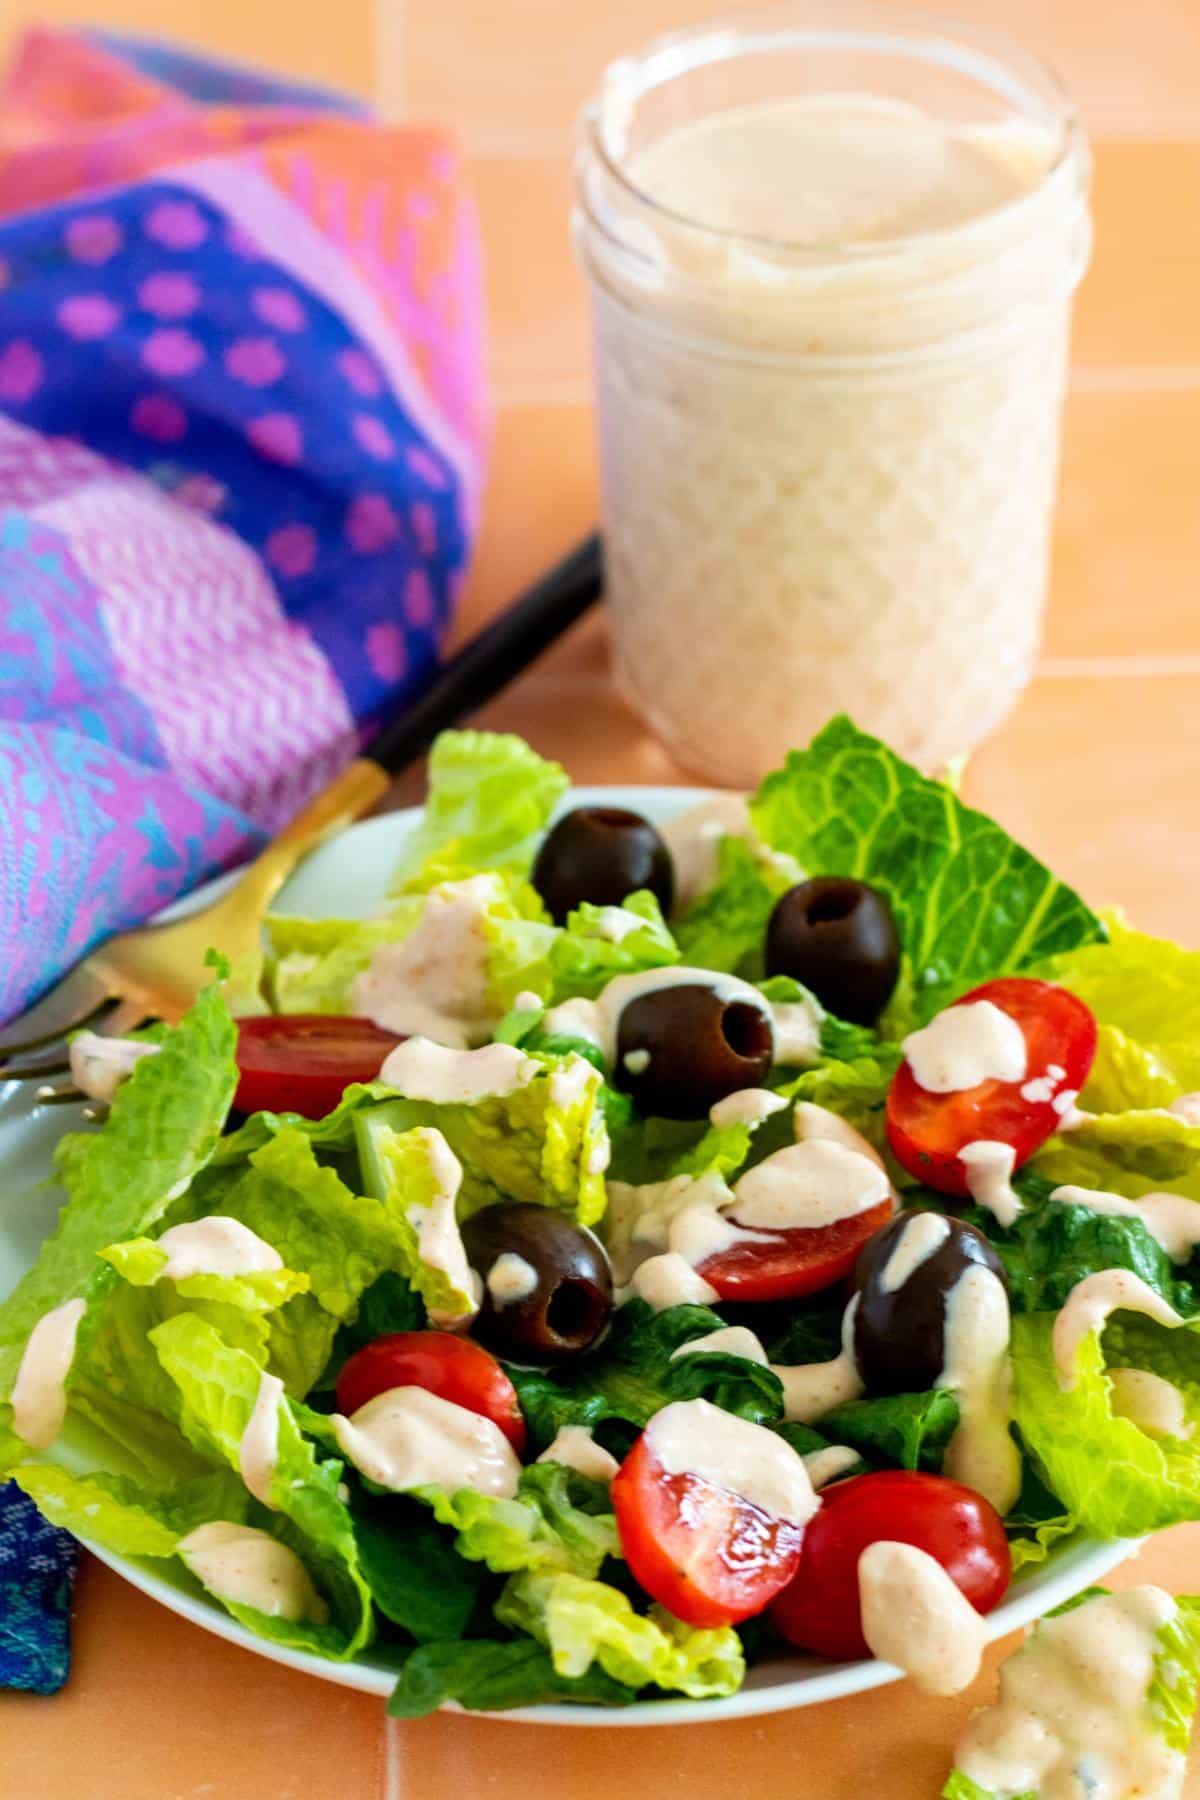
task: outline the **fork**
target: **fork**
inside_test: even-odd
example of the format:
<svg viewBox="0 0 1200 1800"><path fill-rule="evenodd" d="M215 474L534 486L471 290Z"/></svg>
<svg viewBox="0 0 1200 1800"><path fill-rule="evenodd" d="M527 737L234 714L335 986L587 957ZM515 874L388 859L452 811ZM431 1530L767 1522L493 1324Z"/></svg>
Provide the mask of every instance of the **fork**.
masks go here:
<svg viewBox="0 0 1200 1800"><path fill-rule="evenodd" d="M600 544L595 534L584 541L472 639L441 670L424 695L386 723L365 754L355 759L276 836L223 896L168 923L146 925L109 938L84 957L50 991L0 1031L0 1058L40 1049L41 1054L21 1060L0 1061L0 1080L34 1080L70 1067L63 1036L85 1025L103 1035L120 1036L155 1018L176 1024L209 977L206 958L215 949L237 970L260 951L262 919L270 903L303 856L379 804L395 775L429 747L437 733L478 709L575 622L599 597L603 584ZM39 1090L39 1100L62 1102L83 1097L71 1082Z"/></svg>

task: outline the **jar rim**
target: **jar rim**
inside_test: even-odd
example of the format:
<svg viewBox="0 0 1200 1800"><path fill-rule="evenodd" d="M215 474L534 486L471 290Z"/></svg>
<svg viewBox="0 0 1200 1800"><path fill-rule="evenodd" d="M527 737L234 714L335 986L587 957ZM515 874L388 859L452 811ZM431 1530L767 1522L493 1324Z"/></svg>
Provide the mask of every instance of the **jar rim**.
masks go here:
<svg viewBox="0 0 1200 1800"><path fill-rule="evenodd" d="M659 35L640 50L608 63L579 120L583 141L610 178L648 215L724 247L784 257L815 270L854 262L866 266L965 241L1038 206L1048 192L1077 174L1081 200L1085 195L1089 162L1086 135L1065 83L1055 68L1002 33L919 8L897 8L871 0L840 0L797 7L796 0L775 0L769 5L723 14L706 23ZM832 239L816 243L711 224L663 203L634 180L623 160L609 145L605 108L618 79L643 71L634 88L636 101L683 74L746 54L804 46L894 54L975 77L995 93L1026 109L1043 89L1040 121L1055 128L1055 152L1039 180L1029 189L970 220L870 241ZM816 20L824 9L829 23L806 23L801 12ZM922 34L907 40L905 30Z"/></svg>

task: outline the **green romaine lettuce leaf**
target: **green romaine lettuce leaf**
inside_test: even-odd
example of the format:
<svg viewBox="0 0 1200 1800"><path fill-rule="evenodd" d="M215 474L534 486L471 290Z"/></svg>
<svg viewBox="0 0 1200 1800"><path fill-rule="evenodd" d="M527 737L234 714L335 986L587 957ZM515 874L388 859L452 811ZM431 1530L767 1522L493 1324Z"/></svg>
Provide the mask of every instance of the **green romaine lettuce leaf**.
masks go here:
<svg viewBox="0 0 1200 1800"><path fill-rule="evenodd" d="M372 1131L370 1163L364 1157L364 1172L380 1183L379 1197L396 1220L404 1247L400 1270L424 1303L431 1317L446 1322L469 1318L477 1309L476 1299L464 1281L456 1286L451 1272L424 1259L421 1254L420 1223L422 1214L442 1212L448 1224L453 1223L454 1192L443 1189L436 1165L434 1147L438 1141L430 1127L418 1127L402 1133L383 1127ZM462 1252L462 1276L470 1275Z"/></svg>
<svg viewBox="0 0 1200 1800"><path fill-rule="evenodd" d="M677 964L681 954L661 914L657 898L647 890L630 894L618 908L592 905L586 902L569 914L564 928L555 933L549 944L549 962L553 985L552 998L555 1003L573 997L593 998L616 976ZM614 915L624 933L611 936ZM626 914L639 923L629 924Z"/></svg>
<svg viewBox="0 0 1200 1800"><path fill-rule="evenodd" d="M921 1022L974 984L1004 972L1018 972L1103 937L1103 925L1081 900L990 818L963 806L948 786L923 776L844 717L831 721L806 750L791 752L783 768L767 777L750 806L754 826L770 847L791 853L809 872L851 875L883 891L896 917L911 980L912 1014Z"/></svg>
<svg viewBox="0 0 1200 1800"><path fill-rule="evenodd" d="M790 878L754 852L753 846L741 837L725 835L718 845L716 881L712 887L692 901L675 924L675 935L684 961L688 966L708 968L754 978L761 970L764 939L768 920L778 898L791 884Z"/></svg>
<svg viewBox="0 0 1200 1800"><path fill-rule="evenodd" d="M619 1541L606 1490L557 1464L532 1464L522 1471L516 1499L504 1500L463 1488L452 1495L434 1486L413 1491L429 1507L438 1523L456 1530L455 1546L461 1558L484 1564L494 1574L528 1570L563 1571L594 1578L607 1557L620 1555Z"/></svg>
<svg viewBox="0 0 1200 1800"><path fill-rule="evenodd" d="M558 1673L547 1650L524 1635L507 1641L479 1640L420 1644L405 1660L387 1710L391 1717L418 1718L431 1714L449 1700L468 1710L496 1712L548 1702L573 1702L612 1706L628 1705L637 1699L636 1691L615 1681L594 1665L583 1677L571 1678Z"/></svg>
<svg viewBox="0 0 1200 1800"><path fill-rule="evenodd" d="M912 1470L940 1471L946 1447L959 1422L959 1406L953 1394L942 1388L921 1393L884 1396L843 1403L824 1415L817 1423L826 1440L855 1448L866 1460L882 1465Z"/></svg>
<svg viewBox="0 0 1200 1800"><path fill-rule="evenodd" d="M386 1618L421 1643L461 1638L467 1630L485 1578L485 1569L468 1561L456 1550L451 1534L438 1526L418 1503L403 1496L372 1497L357 1483L352 1491L351 1509L360 1566L376 1605Z"/></svg>
<svg viewBox="0 0 1200 1800"><path fill-rule="evenodd" d="M269 915L265 922L268 945L266 961L268 995L274 1012L346 1014L354 982L382 944L403 940L419 922L423 901L416 897L395 903L387 915L378 919L308 918L290 915Z"/></svg>
<svg viewBox="0 0 1200 1800"><path fill-rule="evenodd" d="M493 869L526 876L553 810L570 783L559 764L542 759L517 736L469 730L443 732L434 743L429 760L429 791L420 821L407 840L392 882L393 893L424 891L439 881L456 879Z"/></svg>
<svg viewBox="0 0 1200 1800"><path fill-rule="evenodd" d="M731 1694L742 1684L745 1662L739 1637L729 1626L708 1631L686 1625L657 1606L649 1617L637 1614L624 1594L607 1584L566 1573L527 1573L511 1577L495 1607L498 1622L526 1632L549 1650L557 1674L578 1679L596 1664L615 1681L635 1688L648 1685L698 1698Z"/></svg>
<svg viewBox="0 0 1200 1800"><path fill-rule="evenodd" d="M34 1462L21 1465L14 1472L14 1478L51 1522L118 1555L165 1559L174 1555L178 1541L198 1525L219 1518L238 1523L245 1521L250 1498L239 1478L227 1470L213 1471L161 1489L101 1470L77 1474L58 1464Z"/></svg>

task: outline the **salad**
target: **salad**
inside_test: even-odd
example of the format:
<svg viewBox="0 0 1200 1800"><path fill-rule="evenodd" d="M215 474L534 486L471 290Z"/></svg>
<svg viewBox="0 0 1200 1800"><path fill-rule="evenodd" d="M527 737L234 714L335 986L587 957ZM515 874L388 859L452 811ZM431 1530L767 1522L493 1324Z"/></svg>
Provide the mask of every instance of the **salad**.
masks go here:
<svg viewBox="0 0 1200 1800"><path fill-rule="evenodd" d="M615 1707L651 1695L728 1696L763 1656L885 1657L932 1692L958 1692L977 1672L986 1616L1018 1576L1079 1533L1116 1539L1200 1515L1200 956L1097 914L1005 831L840 718L744 801L717 795L658 830L636 812L571 805L563 772L513 737L449 732L434 747L428 805L403 850L386 909L370 919L270 917L261 968L215 973L182 1023L118 1042L80 1033L71 1066L106 1118L59 1143L60 1225L0 1310L0 1463L53 1521L121 1555L172 1562L255 1634L337 1660L382 1651L396 1664L395 1714L568 1699ZM947 1791L961 1800L1055 1793L1112 1731L1054 1724L1057 1761L1019 1760L1055 1648L1080 1627L1127 1640L1123 1692L1093 1706L1180 1781L1200 1648L1192 1603L1141 1589L1045 1621L1007 1670L998 1723L975 1722Z"/></svg>

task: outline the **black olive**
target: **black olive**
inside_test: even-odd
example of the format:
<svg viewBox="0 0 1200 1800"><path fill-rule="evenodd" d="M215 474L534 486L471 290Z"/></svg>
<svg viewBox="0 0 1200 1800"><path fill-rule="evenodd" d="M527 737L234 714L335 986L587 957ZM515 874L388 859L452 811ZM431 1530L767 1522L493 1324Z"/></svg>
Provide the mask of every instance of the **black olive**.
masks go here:
<svg viewBox="0 0 1200 1800"><path fill-rule="evenodd" d="M594 1235L557 1210L537 1204L513 1202L492 1204L466 1219L461 1229L468 1260L484 1282L480 1310L472 1325L472 1335L497 1354L527 1364L554 1364L588 1349L605 1329L612 1312L612 1273L605 1250ZM529 1266L530 1291L505 1298L501 1270L489 1287L489 1277L506 1252ZM518 1277L523 1273L518 1264L511 1266Z"/></svg>
<svg viewBox="0 0 1200 1800"><path fill-rule="evenodd" d="M615 1084L631 1095L641 1112L676 1119L702 1119L715 1102L740 1089L761 1085L772 1065L773 1027L768 1008L745 998L724 998L711 985L683 983L651 990L626 1003L617 1018Z"/></svg>
<svg viewBox="0 0 1200 1800"><path fill-rule="evenodd" d="M869 885L848 877L827 876L811 879L787 891L777 902L768 923L765 948L766 974L789 976L807 986L831 1012L848 1021L866 1025L873 1024L893 992L899 973L900 941L888 901Z"/></svg>
<svg viewBox="0 0 1200 1800"><path fill-rule="evenodd" d="M870 1239L859 1256L852 1281L859 1298L855 1314L853 1343L855 1360L867 1391L878 1395L924 1391L935 1385L945 1364L945 1318L947 1299L963 1272L973 1263L992 1271L1008 1291L1004 1268L994 1249L980 1232L960 1219L932 1213L903 1212ZM919 1222L924 1219L941 1219L948 1230L929 1254L915 1258L911 1271L891 1292L885 1285L885 1272L891 1258L909 1232L929 1230Z"/></svg>
<svg viewBox="0 0 1200 1800"><path fill-rule="evenodd" d="M636 812L604 806L586 806L569 811L546 835L534 864L531 880L557 924L563 924L571 911L585 901L600 905L618 905L635 891L648 889L655 895L665 916L671 912L674 896L674 868L667 844L653 825Z"/></svg>

